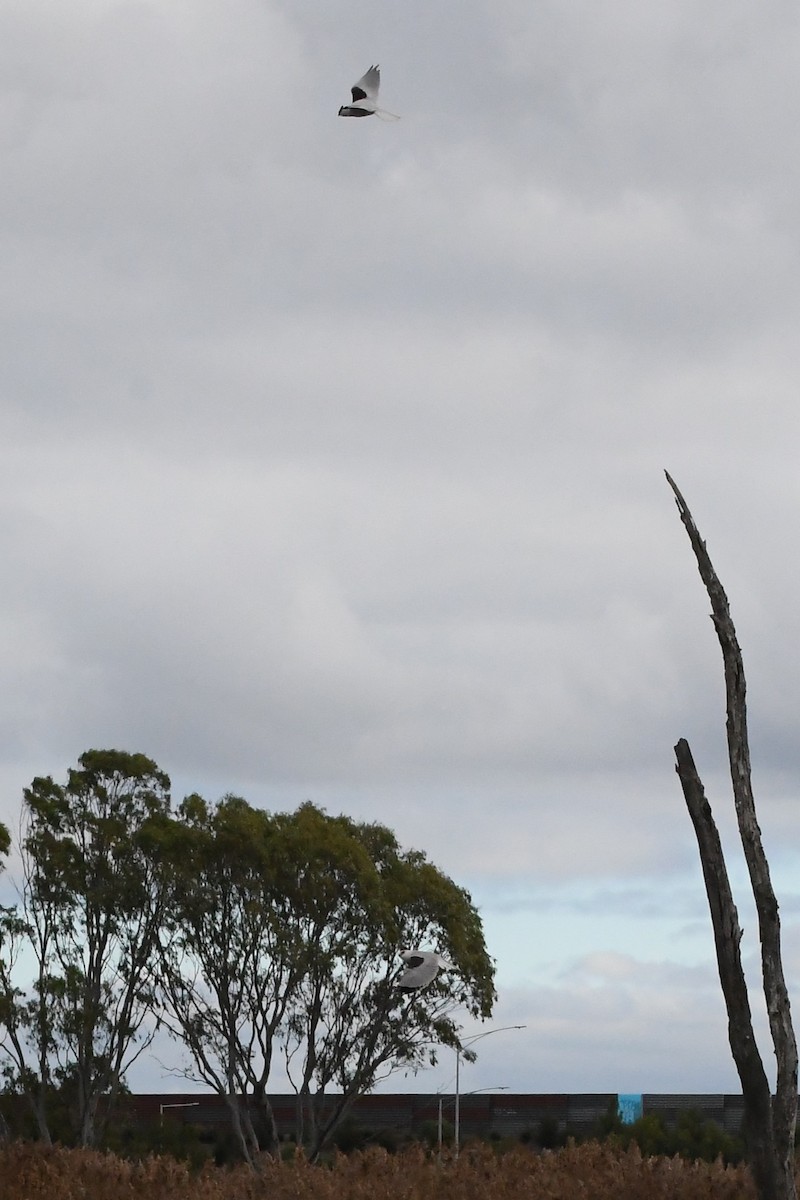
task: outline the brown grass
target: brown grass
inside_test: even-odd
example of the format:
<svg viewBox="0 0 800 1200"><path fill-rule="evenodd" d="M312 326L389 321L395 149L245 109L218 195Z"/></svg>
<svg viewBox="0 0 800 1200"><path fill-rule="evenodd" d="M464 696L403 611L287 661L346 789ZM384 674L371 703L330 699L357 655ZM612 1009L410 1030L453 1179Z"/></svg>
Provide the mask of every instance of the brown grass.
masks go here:
<svg viewBox="0 0 800 1200"><path fill-rule="evenodd" d="M637 1148L627 1150L592 1142L539 1156L521 1147L500 1155L483 1146L464 1151L458 1161L435 1162L417 1148L393 1156L379 1149L336 1159L330 1166L310 1167L302 1157L283 1163L266 1162L260 1177L241 1167L230 1170L207 1166L198 1175L169 1157L155 1157L136 1164L108 1154L13 1142L0 1148L0 1200L291 1200L756 1200L747 1168L660 1158L643 1158Z"/></svg>

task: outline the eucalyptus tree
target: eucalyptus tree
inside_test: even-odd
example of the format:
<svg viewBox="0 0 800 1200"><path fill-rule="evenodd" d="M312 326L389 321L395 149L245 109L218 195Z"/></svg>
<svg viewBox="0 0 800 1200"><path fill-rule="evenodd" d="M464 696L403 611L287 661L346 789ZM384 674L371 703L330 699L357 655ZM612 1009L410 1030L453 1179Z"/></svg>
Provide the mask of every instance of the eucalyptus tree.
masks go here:
<svg viewBox="0 0 800 1200"><path fill-rule="evenodd" d="M270 814L230 795L212 807L199 796L189 796L178 809L171 834L172 880L169 906L160 941L161 1020L189 1053L183 1074L206 1083L225 1099L243 1155L255 1166L260 1152L275 1152L278 1134L267 1095L276 1051L280 1050L298 1094L298 1117L314 1157L357 1097L372 1088L381 1074L400 1067L412 1070L434 1056L436 1043L456 1044L457 1029L451 1014L459 1003L476 1015L489 1015L494 997L492 964L485 950L480 920L468 896L416 852L402 853L389 829L330 816L309 803L290 814ZM401 948L428 938L440 943L458 968L457 977L409 1000L396 988Z"/></svg>
<svg viewBox="0 0 800 1200"><path fill-rule="evenodd" d="M7 1088L13 1092L20 1091L27 1099L36 1126L39 1139L48 1144L52 1142L48 1112L49 1104L57 1088L55 1054L55 1012L50 1002L50 993L56 986L49 973L50 939L49 921L29 922L17 907L5 907L0 915L2 926L2 953L0 957L0 1019L3 1053L2 1072ZM31 988L19 987L19 965L26 947L32 947L36 962L35 977Z"/></svg>
<svg viewBox="0 0 800 1200"><path fill-rule="evenodd" d="M172 877L169 911L160 939L159 969L162 1023L187 1051L190 1060L182 1073L204 1082L226 1100L234 1130L245 1158L253 1165L261 1150L273 1151L278 1137L266 1090L276 1036L303 967L294 935L297 879L294 865L283 851L271 816L230 795L211 807L199 795L191 795L180 806L171 837Z"/></svg>
<svg viewBox="0 0 800 1200"><path fill-rule="evenodd" d="M44 1139L49 1137L47 1102L55 1088L67 1089L72 1099L76 1138L81 1145L93 1145L114 1105L127 1069L153 1037L153 1026L146 1019L153 1003L153 962L165 896L161 847L170 805L170 780L147 756L123 752L91 750L83 754L63 785L48 777L37 777L24 792L22 841L23 880L20 912L7 915L6 926L17 946L27 940L37 963L31 988L18 987L9 968L2 980L6 1055L11 1081L27 1094Z"/></svg>
<svg viewBox="0 0 800 1200"><path fill-rule="evenodd" d="M302 863L307 883L299 918L305 968L291 1001L282 1035L287 1071L298 1094L299 1125L311 1158L315 1159L358 1098L396 1070L415 1071L427 1062L434 1064L439 1045L458 1045L457 1013L489 1017L495 996L492 963L486 951L480 919L468 893L439 871L420 851L402 851L392 831L380 824L359 824L342 817L332 818L307 804L284 821L293 838L295 862ZM404 947L433 944L446 951L454 970L427 987L407 996L398 987Z"/></svg>

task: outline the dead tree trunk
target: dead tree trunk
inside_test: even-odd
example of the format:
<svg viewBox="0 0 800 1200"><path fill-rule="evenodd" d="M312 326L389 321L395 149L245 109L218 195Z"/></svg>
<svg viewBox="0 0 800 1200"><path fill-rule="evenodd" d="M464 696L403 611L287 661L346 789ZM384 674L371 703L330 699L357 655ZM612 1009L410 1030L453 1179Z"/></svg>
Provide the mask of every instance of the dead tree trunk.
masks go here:
<svg viewBox="0 0 800 1200"><path fill-rule="evenodd" d="M737 821L757 911L764 992L777 1067L776 1094L772 1098L764 1067L756 1044L740 952L741 931L715 822L685 738L675 746L676 768L696 834L712 920L720 980L728 1016L730 1046L742 1086L750 1165L761 1200L797 1200L794 1178L794 1139L797 1113L798 1055L781 958L779 914L757 818L752 790L746 710L746 691L742 657L726 596L685 501L671 477L667 475L712 605L712 617L722 650L726 690L728 753Z"/></svg>

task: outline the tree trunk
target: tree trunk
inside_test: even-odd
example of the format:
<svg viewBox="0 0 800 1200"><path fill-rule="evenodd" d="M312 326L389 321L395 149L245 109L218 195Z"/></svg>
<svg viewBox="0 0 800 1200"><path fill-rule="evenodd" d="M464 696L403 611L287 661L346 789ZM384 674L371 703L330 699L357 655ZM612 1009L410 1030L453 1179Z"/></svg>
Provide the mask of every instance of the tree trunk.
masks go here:
<svg viewBox="0 0 800 1200"><path fill-rule="evenodd" d="M263 1136L259 1135L258 1140L261 1152L273 1158L280 1158L280 1137L272 1106L266 1091L266 1086L264 1080L259 1080L253 1088L253 1100L258 1116L259 1127L263 1132Z"/></svg>
<svg viewBox="0 0 800 1200"><path fill-rule="evenodd" d="M52 1145L52 1137L49 1128L46 1100L44 1094L44 1090L40 1088L37 1093L29 1092L30 1103L36 1120L39 1139L47 1146Z"/></svg>
<svg viewBox="0 0 800 1200"><path fill-rule="evenodd" d="M798 1053L782 966L779 913L761 837L752 790L743 661L727 599L690 512L674 481L667 475L712 605L712 617L722 651L726 690L728 756L738 825L757 910L764 992L777 1066L776 1096L772 1099L763 1065L756 1043L739 948L742 934L732 896L718 832L686 739L680 739L675 748L677 770L696 835L711 913L720 979L728 1014L730 1046L743 1089L750 1164L762 1200L797 1200L794 1178L794 1140L797 1111Z"/></svg>
<svg viewBox="0 0 800 1200"><path fill-rule="evenodd" d="M255 1171L258 1147L248 1114L243 1109L241 1099L237 1094L231 1092L225 1095L225 1100L230 1114L233 1131L243 1156L248 1165Z"/></svg>
<svg viewBox="0 0 800 1200"><path fill-rule="evenodd" d="M711 915L720 980L727 1011L729 1042L742 1087L745 1110L744 1116L749 1162L762 1200L788 1199L793 1193L780 1190L776 1169L776 1156L772 1122L772 1103L769 1084L754 1036L746 982L740 955L741 930L732 894L718 831L688 744L684 738L675 745L677 769L689 813L695 829Z"/></svg>

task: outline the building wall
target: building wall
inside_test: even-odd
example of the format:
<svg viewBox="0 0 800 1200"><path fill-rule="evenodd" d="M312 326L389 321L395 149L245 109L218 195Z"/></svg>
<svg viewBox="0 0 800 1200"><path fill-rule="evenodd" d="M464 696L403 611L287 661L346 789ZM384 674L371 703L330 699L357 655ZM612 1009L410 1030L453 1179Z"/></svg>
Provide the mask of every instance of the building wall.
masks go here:
<svg viewBox="0 0 800 1200"><path fill-rule="evenodd" d="M494 1134L517 1137L528 1132L535 1133L543 1121L556 1122L559 1129L577 1135L590 1135L612 1106L617 1108L617 1093L570 1094L496 1093L463 1094L460 1098L460 1123L462 1136ZM452 1124L454 1113L454 1097L428 1093L371 1094L356 1101L351 1111L351 1119L366 1128L407 1130L438 1119L440 1100L444 1119ZM229 1116L224 1099L216 1095L180 1094L132 1095L126 1100L132 1119L139 1121L177 1120L201 1126L216 1127L228 1124ZM741 1095L705 1094L642 1094L642 1115L659 1114L669 1126L674 1124L681 1111L698 1110L734 1135L741 1126L743 1104ZM271 1095L270 1100L281 1136L290 1136L294 1129L297 1098L292 1094Z"/></svg>

